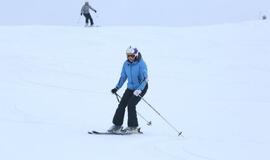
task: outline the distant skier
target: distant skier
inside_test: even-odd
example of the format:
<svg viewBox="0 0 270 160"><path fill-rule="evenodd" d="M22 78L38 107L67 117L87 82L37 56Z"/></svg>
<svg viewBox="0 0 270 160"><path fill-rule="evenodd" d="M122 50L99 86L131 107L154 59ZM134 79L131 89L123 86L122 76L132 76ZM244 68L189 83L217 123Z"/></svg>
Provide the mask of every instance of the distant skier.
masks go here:
<svg viewBox="0 0 270 160"><path fill-rule="evenodd" d="M108 132L120 132L123 128L122 126L124 118L125 110L126 106L128 109L128 125L129 126L124 129L125 132L133 133L138 131L138 122L137 117L136 106L145 94L148 88L148 78L147 67L140 53L137 48L133 48L130 46L126 51L127 60L124 63L122 69L120 78L115 88L114 87L111 91L114 95L120 89L126 80L128 80L127 87L113 117L113 126L108 129Z"/></svg>
<svg viewBox="0 0 270 160"><path fill-rule="evenodd" d="M84 2L86 3L82 6L81 11L81 16L84 15L85 19L85 27L87 27L89 22L90 19L90 25L93 26L94 24L92 17L90 13L90 9L96 13L97 11L89 5L89 2Z"/></svg>

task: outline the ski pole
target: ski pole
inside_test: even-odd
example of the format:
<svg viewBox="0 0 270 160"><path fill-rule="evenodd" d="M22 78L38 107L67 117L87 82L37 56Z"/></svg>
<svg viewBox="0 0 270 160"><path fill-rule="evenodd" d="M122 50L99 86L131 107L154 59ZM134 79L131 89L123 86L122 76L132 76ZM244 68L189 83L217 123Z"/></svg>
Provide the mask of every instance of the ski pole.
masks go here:
<svg viewBox="0 0 270 160"><path fill-rule="evenodd" d="M160 114L155 108L146 101L143 97L139 95L140 98L152 109L165 121L168 125L178 133L178 137L179 136L181 135L182 137L182 131L179 132L173 125Z"/></svg>
<svg viewBox="0 0 270 160"><path fill-rule="evenodd" d="M150 125L151 127L152 123L153 122L146 120L146 118L145 118L137 111L136 111L139 116L146 122L149 127ZM115 94L118 102L120 102L120 100L122 97L116 93ZM120 99L119 100L119 98L120 98Z"/></svg>

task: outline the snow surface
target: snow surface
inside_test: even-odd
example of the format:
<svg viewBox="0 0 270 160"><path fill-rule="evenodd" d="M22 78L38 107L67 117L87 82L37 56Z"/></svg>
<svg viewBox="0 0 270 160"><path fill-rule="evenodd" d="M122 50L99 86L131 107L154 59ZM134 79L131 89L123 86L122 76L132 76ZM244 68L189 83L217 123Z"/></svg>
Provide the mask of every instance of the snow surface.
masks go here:
<svg viewBox="0 0 270 160"><path fill-rule="evenodd" d="M269 160L270 134L269 124L270 86L270 29L270 21L255 21L240 23L198 27L166 27L144 26L107 26L90 28L59 26L0 26L0 150L0 160L85 160L126 159L135 160L139 159L172 160L252 160L256 159ZM142 101L138 104L137 111L154 124L149 127L140 117L139 120L144 134L127 136L95 136L86 134L90 130L105 130L111 126L112 117L117 106L116 97L110 93L110 89L114 87L118 80L122 65L125 59L125 49L130 45L138 47L147 63L149 71L149 89L145 99L152 105L170 122L179 130L183 131L183 137L178 137L176 132L172 129L154 112ZM126 85L118 92L122 94Z"/></svg>

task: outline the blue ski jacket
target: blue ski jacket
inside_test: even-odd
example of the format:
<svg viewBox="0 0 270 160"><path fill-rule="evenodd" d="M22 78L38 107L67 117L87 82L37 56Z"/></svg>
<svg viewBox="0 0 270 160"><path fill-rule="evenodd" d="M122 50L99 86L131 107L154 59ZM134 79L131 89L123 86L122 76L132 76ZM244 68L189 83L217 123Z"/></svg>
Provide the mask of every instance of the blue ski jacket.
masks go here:
<svg viewBox="0 0 270 160"><path fill-rule="evenodd" d="M123 65L120 78L116 86L116 88L120 89L122 87L126 80L128 80L127 87L128 89L133 90L143 90L148 82L148 78L147 67L143 59L142 58L140 53L138 53L138 55L137 59L133 62L126 60Z"/></svg>

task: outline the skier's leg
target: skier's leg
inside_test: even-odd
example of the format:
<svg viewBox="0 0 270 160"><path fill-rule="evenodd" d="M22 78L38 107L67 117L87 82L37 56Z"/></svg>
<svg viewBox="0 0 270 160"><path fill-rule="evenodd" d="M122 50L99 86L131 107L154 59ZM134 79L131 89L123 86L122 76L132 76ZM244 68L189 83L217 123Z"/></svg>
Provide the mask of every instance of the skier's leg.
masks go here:
<svg viewBox="0 0 270 160"><path fill-rule="evenodd" d="M117 108L113 118L113 124L119 126L121 126L123 123L125 111L125 109L130 98L133 94L132 90L126 89L126 90L118 106L118 108Z"/></svg>
<svg viewBox="0 0 270 160"><path fill-rule="evenodd" d="M139 102L142 99L138 96L132 95L132 96L128 102L128 127L138 127L138 122L137 117L136 106ZM146 85L144 89L140 95L141 95L142 98L146 93L148 88L148 85Z"/></svg>
<svg viewBox="0 0 270 160"><path fill-rule="evenodd" d="M140 97L139 97L132 95L132 96L128 103L128 127L137 127L138 125L137 115L136 110L136 106L140 100Z"/></svg>
<svg viewBox="0 0 270 160"><path fill-rule="evenodd" d="M88 13L87 16L87 23L89 23L90 17L91 19L90 13Z"/></svg>
<svg viewBox="0 0 270 160"><path fill-rule="evenodd" d="M91 26L95 25L94 24L93 20L91 15L89 13L90 17L89 16Z"/></svg>
<svg viewBox="0 0 270 160"><path fill-rule="evenodd" d="M87 14L83 14L85 18L85 27L89 26L88 25L88 21Z"/></svg>
<svg viewBox="0 0 270 160"><path fill-rule="evenodd" d="M90 18L90 14L89 13L85 13L87 14L84 14L85 18L85 25L87 26L89 22Z"/></svg>

